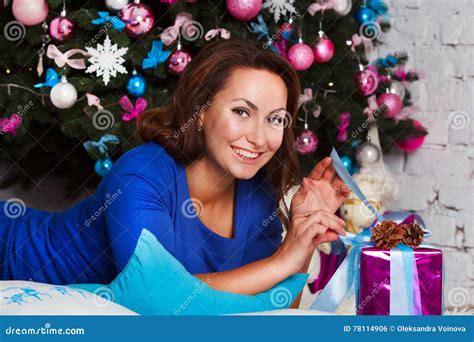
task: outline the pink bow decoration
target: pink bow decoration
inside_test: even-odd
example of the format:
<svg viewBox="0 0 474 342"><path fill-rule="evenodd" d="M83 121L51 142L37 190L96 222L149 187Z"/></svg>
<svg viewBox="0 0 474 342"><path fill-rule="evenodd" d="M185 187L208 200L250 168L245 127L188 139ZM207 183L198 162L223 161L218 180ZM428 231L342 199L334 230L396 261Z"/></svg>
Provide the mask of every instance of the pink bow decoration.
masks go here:
<svg viewBox="0 0 474 342"><path fill-rule="evenodd" d="M120 106L126 111L121 117L121 118L124 122L128 122L136 118L146 109L147 105L147 101L143 98L138 98L134 106L129 98L125 94L119 101Z"/></svg>
<svg viewBox="0 0 474 342"><path fill-rule="evenodd" d="M231 34L228 30L221 28L215 28L217 29L212 29L207 32L205 36L205 40L208 41L220 35L221 38L225 39L229 39L231 35Z"/></svg>
<svg viewBox="0 0 474 342"><path fill-rule="evenodd" d="M334 6L333 2L331 0L320 3L312 3L307 9L308 13L312 16L314 16L316 12L328 10L333 8Z"/></svg>
<svg viewBox="0 0 474 342"><path fill-rule="evenodd" d="M361 44L365 45L364 46L365 53L368 54L372 52L373 50L373 45L372 40L366 37L358 35L359 34L354 34L352 37L352 44L351 49L354 53L355 52L355 48Z"/></svg>
<svg viewBox="0 0 474 342"><path fill-rule="evenodd" d="M47 56L55 61L55 62L58 67L62 67L66 65L66 64L75 69L85 69L86 67L84 59L85 58L69 59L72 55L79 54L86 56L88 55L86 51L79 49L72 49L64 53L62 53L54 44L49 44L47 50Z"/></svg>
<svg viewBox="0 0 474 342"><path fill-rule="evenodd" d="M17 132L16 133L17 128L21 125L22 121L22 117L16 113L15 113L10 116L10 118L1 118L0 121L0 129L1 133L9 133L14 136L15 136Z"/></svg>
<svg viewBox="0 0 474 342"><path fill-rule="evenodd" d="M287 46L286 41L285 39L281 39L283 40L273 42L273 46L278 53L284 57L287 57Z"/></svg>
<svg viewBox="0 0 474 342"><path fill-rule="evenodd" d="M406 120L407 118L412 117L415 112L419 111L419 108L415 106L406 106L405 108L404 106L400 113L397 114L393 119L397 122L402 120Z"/></svg>
<svg viewBox="0 0 474 342"><path fill-rule="evenodd" d="M369 106L364 109L363 113L367 115L370 120L373 120L374 118L373 113L378 109L378 105L376 101L376 97L377 96L373 95L367 98L368 105Z"/></svg>
<svg viewBox="0 0 474 342"><path fill-rule="evenodd" d="M199 29L194 25L192 19L192 15L188 13L184 12L178 14L173 25L167 28L161 33L160 37L163 43L168 46L174 42L178 38L181 27L185 30L185 34L189 37L193 37Z"/></svg>
<svg viewBox="0 0 474 342"><path fill-rule="evenodd" d="M312 100L313 98L312 88L305 88L303 92L303 94L300 94L298 102L298 108L305 103L306 103Z"/></svg>
<svg viewBox="0 0 474 342"><path fill-rule="evenodd" d="M344 112L339 115L340 123L337 127L338 129L337 141L342 142L344 142L347 138L347 131L349 126L350 118L350 113L348 112Z"/></svg>
<svg viewBox="0 0 474 342"><path fill-rule="evenodd" d="M89 106L96 106L98 110L102 110L103 108L103 107L100 103L100 99L96 96L92 94L88 93L86 95L87 101Z"/></svg>

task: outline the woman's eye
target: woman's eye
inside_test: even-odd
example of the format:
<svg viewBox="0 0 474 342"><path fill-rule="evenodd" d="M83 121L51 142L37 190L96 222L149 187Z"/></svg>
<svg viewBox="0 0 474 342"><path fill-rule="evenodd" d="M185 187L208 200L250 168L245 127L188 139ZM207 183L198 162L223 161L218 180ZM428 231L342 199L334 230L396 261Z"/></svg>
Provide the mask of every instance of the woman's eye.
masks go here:
<svg viewBox="0 0 474 342"><path fill-rule="evenodd" d="M273 116L268 119L270 124L274 126L278 126L279 127L283 125L283 118L277 115L275 116Z"/></svg>
<svg viewBox="0 0 474 342"><path fill-rule="evenodd" d="M246 110L242 109L234 109L233 111L241 117L245 117L243 118L249 117L249 114Z"/></svg>

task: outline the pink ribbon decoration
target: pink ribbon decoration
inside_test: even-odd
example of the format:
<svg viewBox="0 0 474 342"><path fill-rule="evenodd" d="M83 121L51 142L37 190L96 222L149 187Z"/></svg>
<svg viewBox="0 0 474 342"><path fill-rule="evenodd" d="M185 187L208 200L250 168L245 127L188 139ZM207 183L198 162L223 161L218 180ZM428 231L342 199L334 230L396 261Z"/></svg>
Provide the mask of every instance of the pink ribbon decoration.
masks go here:
<svg viewBox="0 0 474 342"><path fill-rule="evenodd" d="M55 62L58 67L62 67L67 64L72 68L77 69L85 69L86 67L85 63L84 58L73 59L69 59L72 55L79 54L86 56L88 55L86 51L79 49L72 49L64 53L62 53L54 44L49 44L47 50L47 56L55 61Z"/></svg>
<svg viewBox="0 0 474 342"><path fill-rule="evenodd" d="M312 89L310 88L305 88L302 95L301 93L298 100L298 108L302 106L304 111L307 112L307 110L305 104L313 100L313 96ZM316 118L318 118L321 112L321 107L318 105L316 105L314 111L313 109L312 115Z"/></svg>
<svg viewBox="0 0 474 342"><path fill-rule="evenodd" d="M96 96L92 94L88 93L86 95L87 101L89 106L96 106L98 110L102 110L103 108L103 107L100 103L100 99Z"/></svg>
<svg viewBox="0 0 474 342"><path fill-rule="evenodd" d="M419 108L415 106L406 106L405 108L404 106L400 113L397 114L393 119L397 122L402 120L406 120L407 118L412 117L415 112L419 111Z"/></svg>
<svg viewBox="0 0 474 342"><path fill-rule="evenodd" d="M281 39L283 40L273 42L273 46L278 52L278 53L284 57L287 57L287 46L286 41L285 39Z"/></svg>
<svg viewBox="0 0 474 342"><path fill-rule="evenodd" d="M359 34L354 34L352 37L352 44L351 49L354 53L355 52L355 48L361 44L365 45L364 46L364 49L366 54L372 53L373 49L373 45L372 40L366 37L358 35Z"/></svg>
<svg viewBox="0 0 474 342"><path fill-rule="evenodd" d="M186 31L186 36L193 37L198 29L193 25L192 19L192 15L188 13L184 12L178 14L173 25L167 28L161 33L160 37L163 43L168 46L174 42L178 38L181 27Z"/></svg>
<svg viewBox="0 0 474 342"><path fill-rule="evenodd" d="M1 118L0 121L0 131L3 133L9 133L14 136L15 136L17 132L16 133L17 128L21 125L22 121L22 117L16 113L15 113L10 116L10 118Z"/></svg>
<svg viewBox="0 0 474 342"><path fill-rule="evenodd" d="M378 105L376 101L376 97L377 96L373 95L367 98L368 105L369 106L364 109L363 113L367 115L370 120L372 120L374 119L373 112L374 112L378 109Z"/></svg>
<svg viewBox="0 0 474 342"><path fill-rule="evenodd" d="M120 106L126 111L121 117L121 118L124 122L128 122L136 118L144 111L147 106L147 101L143 98L138 98L134 106L129 98L125 94L119 101Z"/></svg>
<svg viewBox="0 0 474 342"><path fill-rule="evenodd" d="M221 28L215 28L217 29L212 29L208 31L205 35L205 40L208 41L220 35L221 38L225 39L229 39L231 35L231 34L228 30Z"/></svg>
<svg viewBox="0 0 474 342"><path fill-rule="evenodd" d="M337 127L338 129L337 141L342 142L344 142L347 138L347 131L349 126L350 118L350 113L348 112L344 112L339 115L340 123Z"/></svg>
<svg viewBox="0 0 474 342"><path fill-rule="evenodd" d="M313 16L319 11L323 11L328 10L333 8L334 6L333 2L330 0L328 1L323 2L325 3L312 3L307 9L308 13L312 16Z"/></svg>

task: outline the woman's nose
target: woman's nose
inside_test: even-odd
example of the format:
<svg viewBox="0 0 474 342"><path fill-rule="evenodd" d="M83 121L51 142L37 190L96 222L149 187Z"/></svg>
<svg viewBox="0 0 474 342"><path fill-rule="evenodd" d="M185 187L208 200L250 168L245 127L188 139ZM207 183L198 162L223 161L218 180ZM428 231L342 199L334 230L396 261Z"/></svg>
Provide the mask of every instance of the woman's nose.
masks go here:
<svg viewBox="0 0 474 342"><path fill-rule="evenodd" d="M266 138L265 135L264 125L258 124L254 124L252 128L252 129L247 136L247 139L253 144L254 144L256 149L260 149L265 143Z"/></svg>

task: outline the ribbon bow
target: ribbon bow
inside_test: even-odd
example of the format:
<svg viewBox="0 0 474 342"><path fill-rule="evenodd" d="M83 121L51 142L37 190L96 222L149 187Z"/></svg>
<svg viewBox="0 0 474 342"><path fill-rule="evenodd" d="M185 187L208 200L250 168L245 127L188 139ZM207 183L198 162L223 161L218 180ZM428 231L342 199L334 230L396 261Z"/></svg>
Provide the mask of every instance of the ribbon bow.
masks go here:
<svg viewBox="0 0 474 342"><path fill-rule="evenodd" d="M373 114L378 108L378 104L377 104L375 95L373 95L367 98L368 105L369 106L364 109L363 113L367 115L370 120L372 120L374 119L374 115Z"/></svg>
<svg viewBox="0 0 474 342"><path fill-rule="evenodd" d="M56 65L60 68L67 64L72 68L77 69L86 69L84 58L72 59L68 59L72 56L76 54L81 54L85 56L88 55L86 51L79 49L72 49L64 53L62 53L54 44L49 44L47 50L47 56L55 61Z"/></svg>
<svg viewBox="0 0 474 342"><path fill-rule="evenodd" d="M108 148L107 143L115 144L119 144L119 140L116 135L109 134L105 134L98 140L100 141L92 141L92 140L84 142L83 145L86 150L89 151L93 148L97 148L102 154L107 154Z"/></svg>
<svg viewBox="0 0 474 342"><path fill-rule="evenodd" d="M216 37L217 36L219 36L224 39L229 39L231 35L231 33L227 30L223 28L215 28L217 29L212 29L207 32L204 37L206 41L208 41Z"/></svg>
<svg viewBox="0 0 474 342"><path fill-rule="evenodd" d="M170 51L164 50L163 49L163 43L162 41L154 40L152 43L152 47L150 51L148 52L147 57L143 60L142 64L142 68L145 69L154 68L159 64L164 62L168 58L171 53Z"/></svg>
<svg viewBox="0 0 474 342"><path fill-rule="evenodd" d="M136 101L135 107L129 98L125 94L119 101L120 106L126 111L122 116L121 119L126 122L128 122L136 118L144 111L147 106L147 101L143 98L138 98Z"/></svg>
<svg viewBox="0 0 474 342"><path fill-rule="evenodd" d="M46 72L45 82L43 83L39 83L34 85L34 88L49 87L53 87L61 81L61 80L58 73L53 69L52 68L48 68Z"/></svg>
<svg viewBox="0 0 474 342"><path fill-rule="evenodd" d="M305 88L302 95L301 93L298 100L298 108L302 106L304 111L307 112L306 104L310 103L313 99L313 93L311 88ZM312 115L316 118L318 118L320 114L321 110L321 108L319 105L315 105L313 112L312 110Z"/></svg>
<svg viewBox="0 0 474 342"><path fill-rule="evenodd" d="M0 131L3 133L9 133L14 136L15 136L17 132L16 133L17 128L21 125L22 121L22 117L16 113L15 113L10 116L10 118L0 118Z"/></svg>
<svg viewBox="0 0 474 342"><path fill-rule="evenodd" d="M100 18L93 19L91 22L92 24L97 25L109 23L118 31L121 32L125 27L126 26L124 22L116 16L110 16L108 11L99 11L98 14Z"/></svg>
<svg viewBox="0 0 474 342"><path fill-rule="evenodd" d="M348 112L344 112L339 115L340 123L337 127L338 129L337 141L342 142L344 142L347 138L347 131L349 126L350 120L350 113Z"/></svg>
<svg viewBox="0 0 474 342"><path fill-rule="evenodd" d="M332 1L328 1L324 3L312 3L312 4L308 6L307 10L310 15L313 16L319 11L324 11L330 9L331 9L335 6L334 5Z"/></svg>
<svg viewBox="0 0 474 342"><path fill-rule="evenodd" d="M361 44L363 44L365 53L368 54L372 52L373 50L373 45L372 40L364 36L361 36L355 33L352 37L352 44L351 49L354 53L355 52L355 48Z"/></svg>
<svg viewBox="0 0 474 342"><path fill-rule="evenodd" d="M87 92L86 96L88 104L88 106L93 106L97 107L98 110L102 110L103 108L103 107L100 103L100 99L96 96L92 94L88 93Z"/></svg>
<svg viewBox="0 0 474 342"><path fill-rule="evenodd" d="M287 46L286 41L285 39L281 39L283 40L273 42L272 47L272 51L273 49L275 53L276 52L285 57L287 56Z"/></svg>
<svg viewBox="0 0 474 342"><path fill-rule="evenodd" d="M383 58L379 58L374 61L373 63L376 65L381 66L386 68L395 66L398 62L398 59L394 56L389 54L387 57Z"/></svg>
<svg viewBox="0 0 474 342"><path fill-rule="evenodd" d="M161 33L160 37L162 42L167 46L171 44L178 38L180 29L182 26L186 29L189 25L194 26L192 22L192 15L188 13L184 12L178 14L173 25L167 28ZM189 36L193 36L192 34Z"/></svg>
<svg viewBox="0 0 474 342"><path fill-rule="evenodd" d="M264 20L262 15L258 15L257 19L258 23L252 22L250 24L253 33L258 34L257 40L258 38L258 40L263 37L267 37L269 41L270 40L269 35L268 28Z"/></svg>
<svg viewBox="0 0 474 342"><path fill-rule="evenodd" d="M345 259L326 286L312 305L310 309L330 312L334 312L340 303L350 294L358 293L359 279L358 266L360 262L361 247L374 245L369 241L372 234L371 228L375 223L390 220L398 221L404 223L416 220L424 227L423 220L418 215L405 212L393 212L382 215L372 206L343 165L337 152L333 147L331 155L335 171L339 176L350 188L353 192L369 209L377 218L371 227L365 228L357 235L349 233L345 236L338 237L344 244L352 247ZM421 302L417 271L413 253L413 249L402 243L391 249L390 270L390 315L421 314ZM427 232L426 236L429 237L431 233Z"/></svg>

